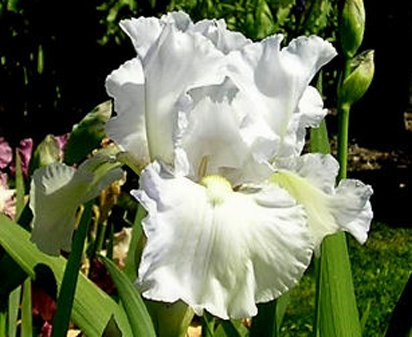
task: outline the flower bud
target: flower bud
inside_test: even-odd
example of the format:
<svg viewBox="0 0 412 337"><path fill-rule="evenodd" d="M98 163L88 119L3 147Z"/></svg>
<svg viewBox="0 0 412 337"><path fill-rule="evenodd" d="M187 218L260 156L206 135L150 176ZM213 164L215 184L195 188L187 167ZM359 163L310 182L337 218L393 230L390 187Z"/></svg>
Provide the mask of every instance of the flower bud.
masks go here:
<svg viewBox="0 0 412 337"><path fill-rule="evenodd" d="M339 91L340 100L342 104L346 104L350 105L357 101L364 95L372 81L374 74L374 50L366 50L352 59L350 66L350 72L349 76L345 79Z"/></svg>
<svg viewBox="0 0 412 337"><path fill-rule="evenodd" d="M43 141L39 144L34 152L30 162L29 171L32 173L38 168L46 166L52 163L59 162L61 161L62 157L60 148L56 139L54 136L49 134L45 137Z"/></svg>
<svg viewBox="0 0 412 337"><path fill-rule="evenodd" d="M356 53L358 49L362 42L364 33L365 23L365 11L364 7L363 0L346 0L343 7L342 12L340 23L340 29L341 43L343 52L346 57L353 57Z"/></svg>

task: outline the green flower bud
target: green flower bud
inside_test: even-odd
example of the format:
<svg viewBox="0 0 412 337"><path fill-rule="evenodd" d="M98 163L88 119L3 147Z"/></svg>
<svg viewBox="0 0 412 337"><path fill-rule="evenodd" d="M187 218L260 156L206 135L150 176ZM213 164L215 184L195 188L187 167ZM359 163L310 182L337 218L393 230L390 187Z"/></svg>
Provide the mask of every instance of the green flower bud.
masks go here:
<svg viewBox="0 0 412 337"><path fill-rule="evenodd" d="M32 173L38 168L43 167L56 162L60 162L62 158L61 151L59 147L58 142L54 136L49 134L44 139L37 147L33 154L32 158L30 162L30 172Z"/></svg>
<svg viewBox="0 0 412 337"><path fill-rule="evenodd" d="M342 12L340 23L340 29L341 43L343 52L346 57L353 57L356 53L358 49L362 42L364 33L365 25L365 11L364 7L363 0L346 0L343 7Z"/></svg>
<svg viewBox="0 0 412 337"><path fill-rule="evenodd" d="M359 100L365 93L369 87L372 81L374 74L374 50L366 50L352 59L350 66L350 72L349 76L345 79L339 91L340 100L342 104L346 104L350 105Z"/></svg>

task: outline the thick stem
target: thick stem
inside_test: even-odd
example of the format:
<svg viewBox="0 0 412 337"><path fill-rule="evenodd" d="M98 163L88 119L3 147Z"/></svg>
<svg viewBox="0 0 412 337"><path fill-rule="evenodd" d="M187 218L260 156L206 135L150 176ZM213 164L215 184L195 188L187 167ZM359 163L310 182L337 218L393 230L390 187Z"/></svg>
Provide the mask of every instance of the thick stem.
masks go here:
<svg viewBox="0 0 412 337"><path fill-rule="evenodd" d="M83 253L84 245L88 230L88 226L91 218L92 202L88 202L85 207L77 230L73 238L72 249L64 273L57 304L56 312L53 323L52 337L64 337L67 335L75 293Z"/></svg>

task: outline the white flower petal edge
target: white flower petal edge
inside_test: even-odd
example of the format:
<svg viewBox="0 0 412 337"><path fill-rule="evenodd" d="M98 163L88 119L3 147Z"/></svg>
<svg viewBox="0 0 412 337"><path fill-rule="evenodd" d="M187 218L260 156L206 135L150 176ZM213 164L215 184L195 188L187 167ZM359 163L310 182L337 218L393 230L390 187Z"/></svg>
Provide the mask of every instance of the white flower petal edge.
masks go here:
<svg viewBox="0 0 412 337"><path fill-rule="evenodd" d="M111 118L106 125L106 132L109 137L118 144L121 148L129 153L135 161L137 166L142 168L150 162L146 133L145 114L145 99L144 76L141 62L137 57L124 64L119 68L111 73L106 80L106 89L109 95L114 98L114 110L117 115Z"/></svg>
<svg viewBox="0 0 412 337"><path fill-rule="evenodd" d="M122 21L122 27L131 38L139 56L130 64L126 64L108 78L108 92L117 102L116 112L122 116L110 130L114 141L120 140L123 147L128 146L127 150L132 151L135 158L139 158L142 154L140 148L131 150L136 140L144 140L142 127L140 122L144 122L148 151L150 160L159 159L172 165L174 159L173 136L177 120L178 109L177 104L180 98L193 88L222 83L225 77L221 70L224 56L223 52L218 49L208 37L193 29L194 26L188 15L182 12L172 12L160 19L148 18L142 18ZM125 125L129 119L129 126L123 130L119 130L121 125ZM140 58L142 70L137 71ZM133 125L138 125L137 130L133 131ZM145 150L147 145L141 145ZM133 91L135 96L129 95Z"/></svg>
<svg viewBox="0 0 412 337"><path fill-rule="evenodd" d="M299 103L317 71L336 55L336 51L330 43L316 36L300 37L294 40L286 48L281 48L282 35L275 35L260 42L247 45L242 49L229 54L227 65L229 76L240 90L246 93L251 99L254 112L261 115L275 133L282 139L295 130L302 123L298 120L293 122L293 114L300 114L313 115L313 111L305 112L306 105L310 110L319 104L311 99L312 103L307 105ZM292 144L292 149L278 147L273 155L278 155L279 151L295 155L295 144ZM322 107L317 107L315 115L322 113ZM287 143L282 146L287 148Z"/></svg>
<svg viewBox="0 0 412 337"><path fill-rule="evenodd" d="M307 154L295 159L294 163L288 163L287 169L281 169L271 177L271 181L287 190L294 199L304 207L309 227L317 249L325 236L341 231L346 231L350 233L362 244L366 241L373 215L369 199L373 192L371 187L356 180L342 180L336 188L334 187L339 165L331 155Z"/></svg>
<svg viewBox="0 0 412 337"><path fill-rule="evenodd" d="M59 255L61 250L70 251L73 228L75 221L76 213L79 206L97 196L103 188L122 177L123 173L118 164L111 164L107 158L102 156L97 156L85 161L77 170L62 163L54 163L35 171L31 182L30 197L29 205L33 213L31 240L44 252L51 255Z"/></svg>
<svg viewBox="0 0 412 337"><path fill-rule="evenodd" d="M257 314L256 303L270 301L290 289L301 277L311 260L313 245L306 223L304 212L286 192L273 184L245 188L240 191L233 191L228 181L220 176L209 176L203 179L200 185L184 177L176 177L162 169L161 165L155 161L142 172L140 189L132 193L148 211L148 216L142 221L147 240L139 270L138 284L145 298L167 302L174 302L180 299L184 301L200 315L205 310L222 319L251 317Z"/></svg>
<svg viewBox="0 0 412 337"><path fill-rule="evenodd" d="M327 109L323 109L323 101L318 91L313 86L308 86L304 92L302 97L299 102L297 109L289 121L286 134L285 134L282 142L278 148L277 155L279 157L298 156L302 151L304 147L306 139L306 129L309 127L318 127L327 113Z"/></svg>

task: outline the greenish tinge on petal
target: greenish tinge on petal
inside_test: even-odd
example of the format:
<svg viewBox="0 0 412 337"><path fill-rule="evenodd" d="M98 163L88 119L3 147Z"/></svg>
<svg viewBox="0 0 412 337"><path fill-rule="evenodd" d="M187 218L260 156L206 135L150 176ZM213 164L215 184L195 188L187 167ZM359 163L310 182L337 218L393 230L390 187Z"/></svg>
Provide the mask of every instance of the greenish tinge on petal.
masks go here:
<svg viewBox="0 0 412 337"><path fill-rule="evenodd" d="M205 310L222 319L251 317L257 314L256 303L269 301L278 297L297 283L311 261L313 245L306 223L303 208L292 199L287 192L272 184L261 186L245 186L240 190L234 192L226 178L215 176L205 177L200 185L184 177L174 177L156 162L143 171L140 182L140 189L132 193L148 211L148 216L142 221L147 240L139 270L138 284L145 298L172 303L181 299L200 314Z"/></svg>
<svg viewBox="0 0 412 337"><path fill-rule="evenodd" d="M316 247L318 247L325 236L344 230L350 232L361 244L366 241L367 235L372 217L372 213L369 201L372 190L369 186L358 181L346 180L342 181L336 189L331 189L327 187L323 188L327 184L311 179L303 177L293 171L280 170L272 175L270 179L272 183L274 183L285 189L296 201L304 207L306 214L309 227Z"/></svg>
<svg viewBox="0 0 412 337"><path fill-rule="evenodd" d="M201 184L205 186L207 190L210 202L214 205L223 203L233 190L229 181L224 178L220 176L214 175L216 176L206 176L201 180Z"/></svg>
<svg viewBox="0 0 412 337"><path fill-rule="evenodd" d="M29 205L33 213L32 234L31 240L36 243L39 248L46 253L53 255L59 255L61 250L70 251L71 245L71 240L77 211L79 206L97 196L101 190L116 180L120 179L123 174L119 163L113 162L107 157L99 155L85 161L77 170L74 168L61 163L54 163L35 171L32 178L31 184Z"/></svg>

